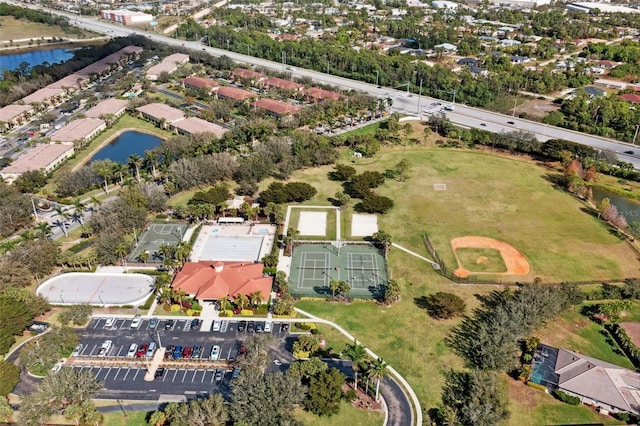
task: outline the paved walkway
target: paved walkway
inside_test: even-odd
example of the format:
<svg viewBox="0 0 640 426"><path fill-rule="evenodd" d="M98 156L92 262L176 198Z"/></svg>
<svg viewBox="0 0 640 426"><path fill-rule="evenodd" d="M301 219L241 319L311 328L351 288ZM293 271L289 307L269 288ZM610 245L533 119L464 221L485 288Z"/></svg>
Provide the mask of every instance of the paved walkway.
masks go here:
<svg viewBox="0 0 640 426"><path fill-rule="evenodd" d="M402 386L395 387L391 386L385 386L382 391L389 407L389 413L386 425L402 426L411 425L423 425L422 410L419 400L417 396L407 381L392 367L387 367L395 382L399 382ZM298 308L294 308L297 312L310 318L317 322L326 324L333 327L351 341L356 341L355 337L338 325L330 321L315 316ZM365 348L368 355L374 359L381 358L370 349ZM409 406L409 412L405 409L400 408ZM389 392L393 392L393 398L389 396ZM406 405L402 403L403 399L407 401ZM391 402L396 400L397 404Z"/></svg>
<svg viewBox="0 0 640 426"><path fill-rule="evenodd" d="M427 258L421 255L410 250L395 243L392 243L391 245L414 256L431 264L435 269L439 269L440 268L439 264L430 259Z"/></svg>

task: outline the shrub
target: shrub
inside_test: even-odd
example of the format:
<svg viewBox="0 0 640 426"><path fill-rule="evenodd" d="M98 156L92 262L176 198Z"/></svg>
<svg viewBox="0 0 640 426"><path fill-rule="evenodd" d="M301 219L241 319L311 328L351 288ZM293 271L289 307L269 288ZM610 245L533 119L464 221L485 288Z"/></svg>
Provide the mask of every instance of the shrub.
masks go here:
<svg viewBox="0 0 640 426"><path fill-rule="evenodd" d="M557 390L553 393L555 397L564 402L571 405L579 405L580 403L580 398L573 396L570 395L560 390Z"/></svg>
<svg viewBox="0 0 640 426"><path fill-rule="evenodd" d="M531 387L535 389L541 390L546 392L547 388L543 385L530 381L526 382L527 386Z"/></svg>
<svg viewBox="0 0 640 426"><path fill-rule="evenodd" d="M358 396L357 397L357 393L354 388L350 388L344 395L345 400L349 401L347 402L352 402L356 400Z"/></svg>
<svg viewBox="0 0 640 426"><path fill-rule="evenodd" d="M181 306L177 304L173 304L172 306L171 304L171 311L173 312L177 312L181 310Z"/></svg>
<svg viewBox="0 0 640 426"><path fill-rule="evenodd" d="M192 316L194 312L192 309L188 309L186 312L187 316Z"/></svg>
<svg viewBox="0 0 640 426"><path fill-rule="evenodd" d="M156 217L156 219L167 219L168 216L165 214L157 214Z"/></svg>
<svg viewBox="0 0 640 426"><path fill-rule="evenodd" d="M243 309L240 311L240 315L243 316L253 316L254 314L255 313L251 310Z"/></svg>
<svg viewBox="0 0 640 426"><path fill-rule="evenodd" d="M197 301L194 300L191 304L191 309L195 311L200 311L202 309Z"/></svg>

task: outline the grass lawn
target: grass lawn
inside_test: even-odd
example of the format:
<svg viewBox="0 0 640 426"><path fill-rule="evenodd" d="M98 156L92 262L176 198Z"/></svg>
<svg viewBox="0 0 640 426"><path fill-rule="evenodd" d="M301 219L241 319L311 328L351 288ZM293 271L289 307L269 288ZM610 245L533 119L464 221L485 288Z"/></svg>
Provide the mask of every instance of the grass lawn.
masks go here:
<svg viewBox="0 0 640 426"><path fill-rule="evenodd" d="M386 171L405 158L412 164L409 178L404 183L389 179L378 189L378 193L392 198L396 205L388 214L379 216L379 228L391 233L395 242L419 253L426 254L421 233L426 232L439 254L449 266L456 264L450 241L456 237L474 235L494 238L511 244L525 255L531 266L531 272L526 276L500 276L502 280L532 281L537 276L545 282L580 281L599 279L606 280L637 276L640 263L626 243L612 234L607 226L583 210L585 205L568 194L556 189L545 177L548 171L525 159L504 157L477 150L441 149L417 148L384 148L376 159L361 159L350 164L359 172L369 170ZM329 181L326 177L331 168L327 166L295 172L290 180L308 182L318 189L318 195L306 203L319 204L341 189L340 182ZM447 183L447 191L432 190L434 183ZM359 201L353 199L352 206Z"/></svg>
<svg viewBox="0 0 640 426"><path fill-rule="evenodd" d="M367 411L356 408L352 404L342 401L339 413L330 417L320 417L301 409L297 409L294 416L306 426L351 426L355 425L362 426L378 426L384 424L384 412L380 411Z"/></svg>
<svg viewBox="0 0 640 426"><path fill-rule="evenodd" d="M375 134L378 128L380 128L383 123L387 123L385 122L389 120L383 120L379 121L344 133L344 135L348 136L353 135L360 135Z"/></svg>
<svg viewBox="0 0 640 426"><path fill-rule="evenodd" d="M0 26L2 29L2 35L1 37L3 41L13 40L15 45L15 40L27 39L34 38L34 46L37 45L36 41L42 37L68 37L72 34L64 31L61 27L54 25L50 25L21 19L17 19L12 16L0 16ZM73 34L74 38L85 38L95 34L86 31L82 31L82 37ZM28 43L19 43L22 45L28 46Z"/></svg>
<svg viewBox="0 0 640 426"><path fill-rule="evenodd" d="M120 412L110 413L104 414L103 423L102 421L101 426L140 426L148 424L146 420L147 416L146 410L141 412L128 412L126 417Z"/></svg>
<svg viewBox="0 0 640 426"><path fill-rule="evenodd" d="M508 271L499 250L484 248L457 248L456 254L462 266L466 269L473 272L481 272L498 273Z"/></svg>

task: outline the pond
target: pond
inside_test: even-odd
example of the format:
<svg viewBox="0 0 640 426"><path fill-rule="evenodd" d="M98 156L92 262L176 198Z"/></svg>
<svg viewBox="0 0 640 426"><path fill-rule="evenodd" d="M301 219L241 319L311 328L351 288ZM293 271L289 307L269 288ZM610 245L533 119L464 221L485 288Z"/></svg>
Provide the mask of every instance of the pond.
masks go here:
<svg viewBox="0 0 640 426"><path fill-rule="evenodd" d="M132 130L124 132L115 138L107 145L100 149L91 159L91 161L107 159L115 162L126 163L129 157L134 154L143 156L146 150L150 150L159 145L163 141L160 137L153 135Z"/></svg>
<svg viewBox="0 0 640 426"><path fill-rule="evenodd" d="M629 198L623 197L614 193L598 187L592 187L593 197L595 203L599 203L604 198L609 198L611 205L615 206L620 214L624 216L628 223L640 221L640 202Z"/></svg>
<svg viewBox="0 0 640 426"><path fill-rule="evenodd" d="M73 57L74 55L73 51L69 49L55 48L56 49L37 50L33 50L25 52L0 56L0 77L2 76L5 70L14 70L19 68L20 64L24 62L28 64L28 68L45 63L46 62L50 64L65 62Z"/></svg>

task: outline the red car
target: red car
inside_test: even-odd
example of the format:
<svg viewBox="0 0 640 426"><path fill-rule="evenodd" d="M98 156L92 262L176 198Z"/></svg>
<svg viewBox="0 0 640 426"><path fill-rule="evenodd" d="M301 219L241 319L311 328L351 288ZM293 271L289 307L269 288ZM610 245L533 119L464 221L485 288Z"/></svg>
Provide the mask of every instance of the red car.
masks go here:
<svg viewBox="0 0 640 426"><path fill-rule="evenodd" d="M186 347L183 352L183 358L191 358L192 351L192 347L188 346L190 347Z"/></svg>
<svg viewBox="0 0 640 426"><path fill-rule="evenodd" d="M136 357L140 358L144 356L145 356L146 353L148 348L148 344L145 343L140 345L138 350L136 353Z"/></svg>

